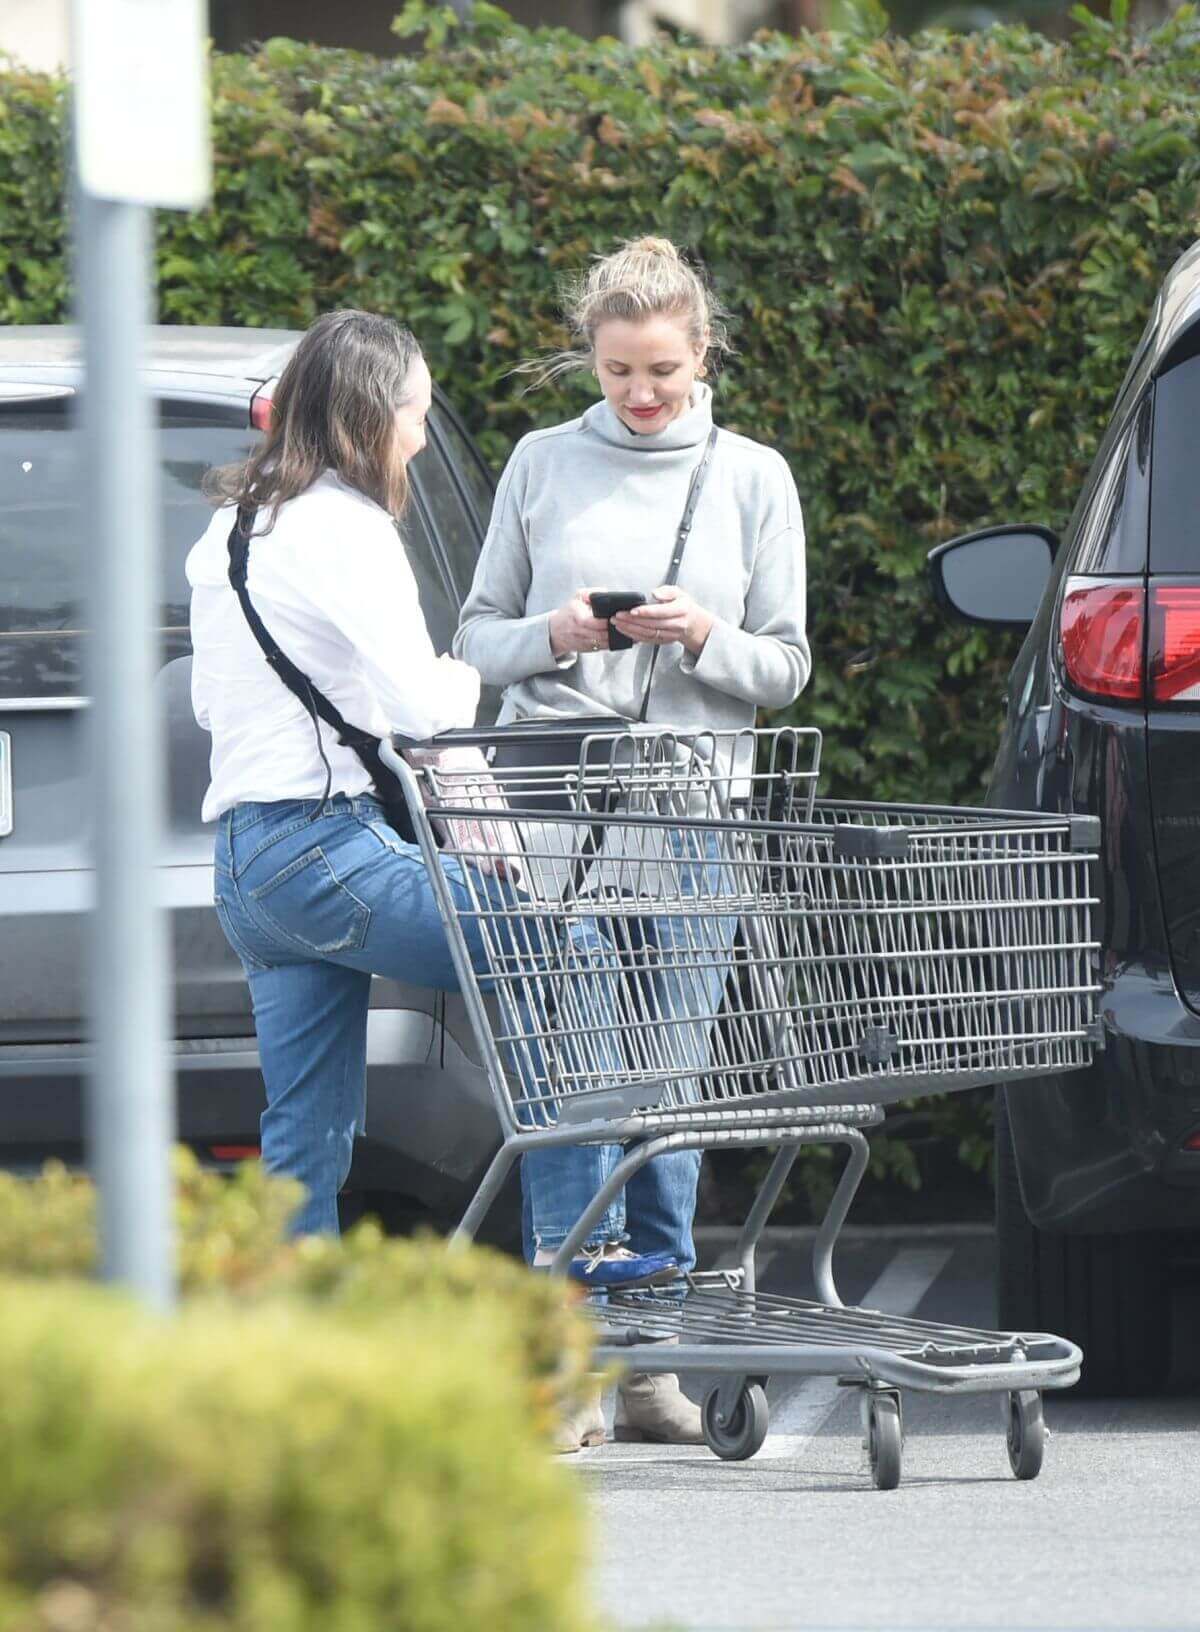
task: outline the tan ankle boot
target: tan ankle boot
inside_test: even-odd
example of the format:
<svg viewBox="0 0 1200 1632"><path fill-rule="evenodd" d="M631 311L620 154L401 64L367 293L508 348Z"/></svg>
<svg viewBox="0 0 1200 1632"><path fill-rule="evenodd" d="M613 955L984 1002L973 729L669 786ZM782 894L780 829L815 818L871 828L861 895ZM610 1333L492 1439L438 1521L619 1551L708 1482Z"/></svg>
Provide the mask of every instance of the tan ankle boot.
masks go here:
<svg viewBox="0 0 1200 1632"><path fill-rule="evenodd" d="M645 1441L673 1444L704 1444L700 1408L682 1392L676 1374L630 1373L619 1382L614 1423L614 1439L618 1441Z"/></svg>
<svg viewBox="0 0 1200 1632"><path fill-rule="evenodd" d="M602 1404L602 1379L598 1376L587 1379L586 1390L577 1406L560 1420L553 1438L553 1448L557 1454L573 1454L584 1448L593 1448L606 1442L606 1430Z"/></svg>

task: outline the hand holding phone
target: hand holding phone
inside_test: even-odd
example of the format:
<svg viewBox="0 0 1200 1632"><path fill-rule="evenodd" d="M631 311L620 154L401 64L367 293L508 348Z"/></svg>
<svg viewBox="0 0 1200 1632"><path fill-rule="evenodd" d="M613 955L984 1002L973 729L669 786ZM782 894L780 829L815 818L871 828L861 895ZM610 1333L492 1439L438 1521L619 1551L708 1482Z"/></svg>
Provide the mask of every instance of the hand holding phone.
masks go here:
<svg viewBox="0 0 1200 1632"><path fill-rule="evenodd" d="M608 642L610 650L631 648L633 640L619 631L611 621L617 612L627 612L646 603L647 597L638 591L591 591L588 597L594 616L608 621Z"/></svg>

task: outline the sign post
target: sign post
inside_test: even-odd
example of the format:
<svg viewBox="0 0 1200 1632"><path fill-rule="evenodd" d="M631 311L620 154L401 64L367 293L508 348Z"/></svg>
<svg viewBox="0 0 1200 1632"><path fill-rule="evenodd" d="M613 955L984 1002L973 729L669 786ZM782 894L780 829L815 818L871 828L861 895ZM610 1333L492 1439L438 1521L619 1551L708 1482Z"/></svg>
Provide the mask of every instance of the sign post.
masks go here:
<svg viewBox="0 0 1200 1632"><path fill-rule="evenodd" d="M170 953L155 871L162 852L164 759L161 716L154 702L160 571L155 410L139 372L152 305L152 208L193 208L206 203L210 189L205 0L72 0L78 304L84 339L83 421L87 463L91 715L89 732L94 874L89 1005L93 1060L87 1107L89 1157L99 1192L102 1263L104 1276L127 1283L146 1303L166 1311L176 1299L169 1150L174 1132L173 1087L169 1065Z"/></svg>

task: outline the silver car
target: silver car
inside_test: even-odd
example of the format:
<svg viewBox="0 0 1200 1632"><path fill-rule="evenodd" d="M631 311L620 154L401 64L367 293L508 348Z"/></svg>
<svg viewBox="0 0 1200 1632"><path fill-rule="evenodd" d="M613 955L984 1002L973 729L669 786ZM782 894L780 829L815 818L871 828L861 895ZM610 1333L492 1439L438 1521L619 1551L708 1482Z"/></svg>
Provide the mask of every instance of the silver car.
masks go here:
<svg viewBox="0 0 1200 1632"><path fill-rule="evenodd" d="M83 1152L83 1093L88 1055L84 1009L84 942L91 887L88 796L81 727L87 705L83 616L88 540L76 406L82 382L78 339L69 328L0 330L0 1166L29 1171L51 1154L76 1162ZM212 910L212 837L198 817L208 777L209 738L192 719L185 554L210 514L199 486L208 467L241 458L252 448L270 389L299 337L288 331L163 327L150 331L144 374L159 407L162 512L161 691L168 732L168 824L161 876L171 924L174 992L174 1054L179 1136L209 1164L226 1165L256 1152L263 1094L247 988ZM367 1207L394 1221L413 1213L451 1218L474 1187L499 1138L486 1085L459 1001L378 978L374 984L368 1037L369 1111L350 1181L351 1212ZM475 566L494 490L487 467L444 398L434 398L427 449L413 465L413 503L403 531L435 647L447 650ZM486 697L481 718L494 717L495 699Z"/></svg>

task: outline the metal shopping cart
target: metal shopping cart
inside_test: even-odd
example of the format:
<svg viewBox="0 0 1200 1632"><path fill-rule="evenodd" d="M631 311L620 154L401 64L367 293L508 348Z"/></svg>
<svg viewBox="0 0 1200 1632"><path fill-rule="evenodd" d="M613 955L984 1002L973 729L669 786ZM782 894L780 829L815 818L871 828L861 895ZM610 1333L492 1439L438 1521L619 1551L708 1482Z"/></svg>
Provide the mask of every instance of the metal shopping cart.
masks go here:
<svg viewBox="0 0 1200 1632"><path fill-rule="evenodd" d="M466 893L452 891L436 864L435 826L480 819L478 778L434 763L417 772L390 750L385 754L402 780L434 882L503 1133L503 1144L459 1228L470 1239L515 1160L540 1144L620 1143L625 1153L554 1260L561 1273L630 1176L660 1150L768 1146L777 1151L739 1237L736 1269L690 1274L683 1299L666 1287L597 1301L602 1357L640 1371L700 1372L713 1380L701 1408L708 1446L727 1460L753 1456L768 1433L765 1381L773 1374L827 1375L861 1391L865 1441L876 1486L895 1487L902 1471L901 1389L1004 1396L1010 1465L1018 1479L1037 1476L1043 1456L1042 1392L1077 1380L1081 1350L1060 1336L950 1326L843 1305L834 1280L833 1249L869 1159L866 1133L898 1099L1083 1068L1100 1042L1090 868L1100 836L1096 818L818 801L819 732L795 730L690 733L618 726L585 738L569 728L541 740L541 762L494 772L505 808L483 812L489 845L453 826L441 852L461 861ZM754 1249L801 1146L816 1143L844 1144L850 1155L814 1242L816 1302L757 1290ZM472 971L463 929L474 918L493 972L482 984ZM441 742L504 746L502 732L450 732Z"/></svg>

